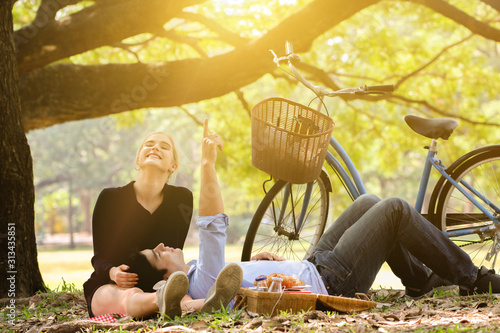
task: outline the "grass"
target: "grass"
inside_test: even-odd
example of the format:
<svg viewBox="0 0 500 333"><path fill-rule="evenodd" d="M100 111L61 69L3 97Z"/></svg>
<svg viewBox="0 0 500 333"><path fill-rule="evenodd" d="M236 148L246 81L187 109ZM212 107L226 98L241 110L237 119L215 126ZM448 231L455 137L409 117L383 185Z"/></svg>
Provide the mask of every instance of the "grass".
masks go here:
<svg viewBox="0 0 500 333"><path fill-rule="evenodd" d="M470 322L466 320L457 324L445 325L432 325L426 324L416 325L413 316L405 320L405 324L397 329L412 332L494 332L499 321L498 316L486 316L498 302L498 298L488 295L475 296L468 300L462 300L450 291L446 292L436 291L437 298L427 298L417 301L409 308L401 298L395 292L390 299L383 298L392 305L385 309L372 309L359 314L341 314L331 311L319 315L314 312L303 311L296 314L280 311L279 317L260 316L256 317L243 310L230 311L225 309L213 314L188 313L181 318L177 317L172 320L165 318L154 318L142 321L124 321L122 325L135 324L142 325L140 329L135 328L130 330L118 328L112 329L81 328L74 331L95 332L149 332L157 330L168 330L167 326L182 326L199 331L218 332L228 332L253 331L260 328L262 332L278 331L301 332L329 332L333 331L350 332L373 332L392 328L392 324L388 324L387 318L400 317L402 311L413 312L417 307L422 309L421 319L431 318L436 315L436 311L444 311L449 307L450 301L458 302L455 306L461 307L469 313L473 304L479 302L484 306L488 306L482 322ZM83 296L83 292L75 285L62 280L58 287L47 293L34 296L29 303L18 304L16 318L16 327L3 327L0 331L4 332L21 332L36 331L49 325L60 324L66 322L76 322L87 317ZM458 317L463 320L464 313L455 315L456 309L448 311L448 315ZM0 308L0 317L5 315L7 310ZM449 297L442 300L438 298L447 295ZM380 301L382 300L372 296L373 300Z"/></svg>

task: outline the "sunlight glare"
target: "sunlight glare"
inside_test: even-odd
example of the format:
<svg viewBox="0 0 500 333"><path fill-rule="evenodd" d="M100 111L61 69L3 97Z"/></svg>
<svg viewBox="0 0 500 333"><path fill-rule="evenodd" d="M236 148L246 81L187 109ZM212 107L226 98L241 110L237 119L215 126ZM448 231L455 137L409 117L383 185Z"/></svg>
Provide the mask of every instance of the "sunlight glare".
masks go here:
<svg viewBox="0 0 500 333"><path fill-rule="evenodd" d="M337 37L332 38L328 39L327 44L330 46L337 44L343 43L341 42L343 41L342 37L337 36Z"/></svg>
<svg viewBox="0 0 500 333"><path fill-rule="evenodd" d="M221 2L226 4L227 5L242 5L244 2L244 0L218 0L218 2Z"/></svg>
<svg viewBox="0 0 500 333"><path fill-rule="evenodd" d="M259 37L263 35L263 33L266 33L261 31L260 31L256 29L253 29L252 32L253 35L257 37Z"/></svg>
<svg viewBox="0 0 500 333"><path fill-rule="evenodd" d="M344 53L341 57L342 62L346 63L349 59L349 55L345 53L345 55Z"/></svg>

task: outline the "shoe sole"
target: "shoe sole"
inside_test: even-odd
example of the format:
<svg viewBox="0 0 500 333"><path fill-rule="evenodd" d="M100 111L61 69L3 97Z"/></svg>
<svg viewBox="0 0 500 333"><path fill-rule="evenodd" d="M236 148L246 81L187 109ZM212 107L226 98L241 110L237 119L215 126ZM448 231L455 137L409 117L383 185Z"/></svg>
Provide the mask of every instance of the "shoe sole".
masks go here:
<svg viewBox="0 0 500 333"><path fill-rule="evenodd" d="M241 267L236 264L229 264L220 271L215 284L215 291L210 297L206 299L200 311L204 313L211 313L219 311L223 307L227 307L231 301L236 295L239 290L240 290L243 278L243 273Z"/></svg>
<svg viewBox="0 0 500 333"><path fill-rule="evenodd" d="M167 315L170 319L174 319L177 316L182 317L181 301L183 297L187 294L189 287L189 282L187 277L185 273L181 272L175 272L167 279L166 285L163 289L163 309L159 304L160 314Z"/></svg>

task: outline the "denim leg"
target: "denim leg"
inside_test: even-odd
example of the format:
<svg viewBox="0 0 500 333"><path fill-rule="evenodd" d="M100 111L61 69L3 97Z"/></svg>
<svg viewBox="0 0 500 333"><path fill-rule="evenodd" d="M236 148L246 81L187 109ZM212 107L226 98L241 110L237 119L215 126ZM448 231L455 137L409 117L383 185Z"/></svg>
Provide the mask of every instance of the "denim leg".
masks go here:
<svg viewBox="0 0 500 333"><path fill-rule="evenodd" d="M382 200L373 194L364 194L355 200L324 233L317 245L314 252L308 260L315 263L315 254L324 251L329 251L334 249L344 232L360 219L365 213L377 203ZM417 288L421 287L425 282L430 274L430 270L427 268L398 244L393 249L387 260L388 263L395 275L399 277L404 285Z"/></svg>
<svg viewBox="0 0 500 333"><path fill-rule="evenodd" d="M431 270L424 265L404 248L398 242L386 260L392 271L401 281L404 286L419 289L423 286L432 272Z"/></svg>
<svg viewBox="0 0 500 333"><path fill-rule="evenodd" d="M411 261L412 256L418 259L414 264L418 267L421 262L442 277L447 279L458 285L469 286L474 282L477 274L477 267L473 265L468 255L447 238L444 234L423 218L413 207L403 200L398 198L392 198L376 203L354 223L343 232L333 249L322 248L313 254L313 259L329 290L330 294L353 296L357 292L367 292L371 286L384 261L394 259L402 260L413 265ZM411 256L401 252L404 255L399 258L394 254L399 252L399 247L403 247ZM405 274L410 273L402 269Z"/></svg>
<svg viewBox="0 0 500 333"><path fill-rule="evenodd" d="M364 194L357 198L335 221L323 234L315 248L315 252L320 252L334 249L344 232L360 219L364 214L378 202L382 199L372 194Z"/></svg>

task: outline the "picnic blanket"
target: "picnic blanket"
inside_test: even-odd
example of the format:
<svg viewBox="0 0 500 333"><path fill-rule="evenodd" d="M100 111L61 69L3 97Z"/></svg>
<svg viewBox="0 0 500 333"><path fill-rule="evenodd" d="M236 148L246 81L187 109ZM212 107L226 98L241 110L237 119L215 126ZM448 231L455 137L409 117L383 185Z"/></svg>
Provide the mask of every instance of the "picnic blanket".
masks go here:
<svg viewBox="0 0 500 333"><path fill-rule="evenodd" d="M91 321L96 321L106 323L113 323L122 318L127 316L125 314L117 313L112 313L108 314L97 316L90 318L85 319Z"/></svg>

